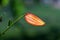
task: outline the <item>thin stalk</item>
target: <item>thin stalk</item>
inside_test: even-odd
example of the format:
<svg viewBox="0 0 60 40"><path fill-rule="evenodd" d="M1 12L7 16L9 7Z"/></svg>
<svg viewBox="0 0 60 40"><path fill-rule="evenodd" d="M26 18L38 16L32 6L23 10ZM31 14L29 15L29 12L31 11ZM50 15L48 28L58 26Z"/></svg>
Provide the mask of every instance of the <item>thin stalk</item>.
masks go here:
<svg viewBox="0 0 60 40"><path fill-rule="evenodd" d="M1 34L1 36L5 34L13 25L21 19L24 15L20 16L14 21L10 24L11 25L6 27L9 27L5 29Z"/></svg>

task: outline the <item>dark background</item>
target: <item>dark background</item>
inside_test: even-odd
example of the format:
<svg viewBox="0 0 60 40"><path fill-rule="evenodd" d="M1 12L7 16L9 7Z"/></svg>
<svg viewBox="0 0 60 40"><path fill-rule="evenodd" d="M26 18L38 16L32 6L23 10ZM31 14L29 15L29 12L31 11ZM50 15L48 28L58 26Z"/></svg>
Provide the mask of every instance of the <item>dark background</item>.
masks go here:
<svg viewBox="0 0 60 40"><path fill-rule="evenodd" d="M0 3L0 17L3 17L1 18L0 18L1 22L0 20L0 33L6 29L8 25L9 20L14 21L12 20L16 20L14 19L22 15L23 15L28 12L30 12L38 16L43 20L45 20L43 21L47 24L44 26L33 26L29 24L25 21L24 17L20 19L21 20L17 22L4 34L1 38L0 36L0 40L60 40L60 9L58 8L59 9L54 8L54 6L55 8L54 3L49 3L48 1L46 4L44 0L43 1L41 0L23 0L25 1L19 0L12 0L8 1L5 5L5 3L1 4L3 3ZM19 5L19 3L20 3L20 4Z"/></svg>

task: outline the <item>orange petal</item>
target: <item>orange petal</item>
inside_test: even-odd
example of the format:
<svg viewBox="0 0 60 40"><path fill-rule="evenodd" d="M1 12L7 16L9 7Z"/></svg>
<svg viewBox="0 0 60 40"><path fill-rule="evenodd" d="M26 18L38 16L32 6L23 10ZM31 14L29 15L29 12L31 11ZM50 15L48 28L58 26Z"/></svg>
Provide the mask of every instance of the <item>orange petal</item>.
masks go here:
<svg viewBox="0 0 60 40"><path fill-rule="evenodd" d="M29 12L29 14L28 12L25 16L25 19L28 23L33 25L36 26L41 26L45 25L45 22L40 18L33 14Z"/></svg>

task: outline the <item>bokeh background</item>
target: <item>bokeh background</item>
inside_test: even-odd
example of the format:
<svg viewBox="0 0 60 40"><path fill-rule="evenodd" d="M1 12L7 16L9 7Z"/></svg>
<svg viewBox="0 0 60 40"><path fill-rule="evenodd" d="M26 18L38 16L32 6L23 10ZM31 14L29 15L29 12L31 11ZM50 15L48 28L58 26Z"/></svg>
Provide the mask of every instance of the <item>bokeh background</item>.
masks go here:
<svg viewBox="0 0 60 40"><path fill-rule="evenodd" d="M43 21L47 24L44 26L34 26L29 24L25 21L24 16L10 28L1 38L0 36L0 40L60 40L60 0L0 0L0 34L2 32L7 28L9 27L7 27L9 23L9 19L11 21L13 21L20 16L26 14L24 13L30 12L38 16L43 20L45 20Z"/></svg>

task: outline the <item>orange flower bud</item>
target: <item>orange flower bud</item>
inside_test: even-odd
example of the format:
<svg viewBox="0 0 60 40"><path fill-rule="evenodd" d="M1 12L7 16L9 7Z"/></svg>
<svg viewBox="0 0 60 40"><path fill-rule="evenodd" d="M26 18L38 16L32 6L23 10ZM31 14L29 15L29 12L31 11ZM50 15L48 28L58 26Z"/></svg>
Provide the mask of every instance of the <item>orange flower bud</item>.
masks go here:
<svg viewBox="0 0 60 40"><path fill-rule="evenodd" d="M40 18L33 14L29 12L29 14L28 12L25 16L25 19L28 23L33 25L36 26L41 26L45 25L45 22Z"/></svg>

